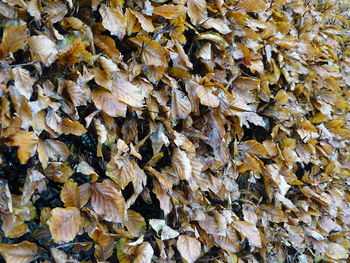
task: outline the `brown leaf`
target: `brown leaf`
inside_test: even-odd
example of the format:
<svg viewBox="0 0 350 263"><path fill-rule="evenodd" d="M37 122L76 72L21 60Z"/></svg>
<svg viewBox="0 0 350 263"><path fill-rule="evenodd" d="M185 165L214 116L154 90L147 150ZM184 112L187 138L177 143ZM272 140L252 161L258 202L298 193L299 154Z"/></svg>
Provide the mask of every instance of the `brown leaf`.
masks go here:
<svg viewBox="0 0 350 263"><path fill-rule="evenodd" d="M23 241L17 244L0 244L0 252L1 254L5 259L7 263L29 263L32 261L38 250L38 249L37 245L28 241Z"/></svg>
<svg viewBox="0 0 350 263"><path fill-rule="evenodd" d="M141 25L141 26L144 30L148 32L152 32L154 31L154 27L152 23L152 19L148 17L147 17L140 12L135 10L131 10L131 11L136 17Z"/></svg>
<svg viewBox="0 0 350 263"><path fill-rule="evenodd" d="M168 65L167 59L167 55L165 50L160 44L153 40L145 36L137 36L135 37L129 39L129 40L137 45L137 46L141 53L141 61L147 65L149 65L167 67Z"/></svg>
<svg viewBox="0 0 350 263"><path fill-rule="evenodd" d="M58 243L63 242L68 242L74 239L79 231L81 223L81 217L79 209L75 207L69 207L65 208L54 208L51 213L51 216L48 223L51 234L54 241Z"/></svg>
<svg viewBox="0 0 350 263"><path fill-rule="evenodd" d="M61 163L63 162L52 162L46 170L46 176L53 180L53 181L61 183L65 183L74 172L75 171L71 169L67 162Z"/></svg>
<svg viewBox="0 0 350 263"><path fill-rule="evenodd" d="M55 161L60 161L58 160L64 161L69 157L70 153L69 149L68 149L67 145L60 141L56 140L47 139L44 143L46 148L46 151L50 159L54 160Z"/></svg>
<svg viewBox="0 0 350 263"><path fill-rule="evenodd" d="M264 12L266 8L266 3L262 0L241 0L243 1L239 1L236 6L238 8L244 9L247 12L255 12L259 13L260 12Z"/></svg>
<svg viewBox="0 0 350 263"><path fill-rule="evenodd" d="M9 214L13 212L12 196L9 190L8 182L6 180L0 179L0 213Z"/></svg>
<svg viewBox="0 0 350 263"><path fill-rule="evenodd" d="M36 190L40 193L46 189L46 183L44 179L47 178L37 170L29 170L27 175L22 194L21 205L23 206L27 204L32 196Z"/></svg>
<svg viewBox="0 0 350 263"><path fill-rule="evenodd" d="M262 247L262 243L261 236L259 231L254 224L244 221L234 221L233 224L234 228L239 232L246 238L247 238L250 245L251 246L257 247L260 248Z"/></svg>
<svg viewBox="0 0 350 263"><path fill-rule="evenodd" d="M143 97L142 91L138 86L134 85L127 80L127 76L119 74L115 78L112 82L113 87L111 91L114 96L120 101L125 103L133 107L142 107L144 103L143 101L144 99L144 95Z"/></svg>
<svg viewBox="0 0 350 263"><path fill-rule="evenodd" d="M20 215L11 214L5 215L7 214L1 214L2 226L2 232L3 230L5 236L9 238L15 238L20 237L27 233L29 229L27 225Z"/></svg>
<svg viewBox="0 0 350 263"><path fill-rule="evenodd" d="M247 153L251 153L259 155L263 157L267 156L267 153L265 148L264 145L254 140L247 140L249 141L245 141L239 144L239 150L244 152Z"/></svg>
<svg viewBox="0 0 350 263"><path fill-rule="evenodd" d="M74 106L82 106L82 105L86 106L88 101L91 99L91 93L90 89L86 86L81 86L79 85L75 82L68 80L66 80L65 83L66 89L72 102L73 102Z"/></svg>
<svg viewBox="0 0 350 263"><path fill-rule="evenodd" d="M92 97L93 101L98 109L102 110L112 117L124 116L126 112L127 108L127 105L122 102L121 102L115 98L115 96L111 94L108 90L102 88L92 89Z"/></svg>
<svg viewBox="0 0 350 263"><path fill-rule="evenodd" d="M213 91L212 87L206 87L202 85L198 85L196 91L202 105L211 106L209 107L214 107L214 108L219 106L220 101L218 97L212 93Z"/></svg>
<svg viewBox="0 0 350 263"><path fill-rule="evenodd" d="M123 222L126 220L127 214L126 215L125 201L121 191L111 180L106 179L101 183L95 183L92 185L92 189L91 204L95 212L105 220L112 222Z"/></svg>
<svg viewBox="0 0 350 263"><path fill-rule="evenodd" d="M181 255L188 263L194 263L199 257L201 253L201 243L195 238L190 237L186 235L181 235L178 237L177 244L177 248Z"/></svg>
<svg viewBox="0 0 350 263"><path fill-rule="evenodd" d="M128 219L124 224L128 230L129 234L135 238L140 236L142 230L143 231L145 229L146 225L146 223L143 217L138 213L132 210L128 210L127 212L128 216Z"/></svg>
<svg viewBox="0 0 350 263"><path fill-rule="evenodd" d="M174 148L172 156L172 164L173 168L177 173L181 181L182 180L186 180L188 181L191 177L192 173L192 169L191 162L187 155L185 151L183 151L178 148Z"/></svg>
<svg viewBox="0 0 350 263"><path fill-rule="evenodd" d="M87 131L81 123L77 121L71 121L70 119L66 118L62 120L61 127L62 132L66 135L71 134L78 136L81 136L87 132Z"/></svg>
<svg viewBox="0 0 350 263"><path fill-rule="evenodd" d="M79 188L77 183L71 180L68 180L64 185L60 193L60 197L66 208L67 207L75 207L80 208L80 195Z"/></svg>
<svg viewBox="0 0 350 263"><path fill-rule="evenodd" d="M174 119L178 118L183 119L188 118L192 110L191 103L186 95L181 91L177 89L174 89L172 93L172 106L171 108L172 116Z"/></svg>

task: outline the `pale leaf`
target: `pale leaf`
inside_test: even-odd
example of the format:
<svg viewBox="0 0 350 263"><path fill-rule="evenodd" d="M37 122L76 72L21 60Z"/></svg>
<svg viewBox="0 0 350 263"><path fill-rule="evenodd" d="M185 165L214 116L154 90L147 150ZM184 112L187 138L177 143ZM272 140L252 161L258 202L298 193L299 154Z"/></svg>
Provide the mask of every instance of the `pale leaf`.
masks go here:
<svg viewBox="0 0 350 263"><path fill-rule="evenodd" d="M201 243L195 238L190 237L186 235L181 235L178 237L177 244L177 248L183 258L189 263L194 263L199 257L201 253Z"/></svg>
<svg viewBox="0 0 350 263"><path fill-rule="evenodd" d="M99 10L100 13L102 18L102 24L106 30L107 29L113 35L114 35L118 36L121 40L124 36L126 32L126 20L124 16L120 11L116 9L111 7L107 7L106 5L102 4Z"/></svg>
<svg viewBox="0 0 350 263"><path fill-rule="evenodd" d="M57 58L58 53L58 49L55 44L51 39L44 35L40 35L38 36L33 36L28 39L28 43L34 59L35 60L42 62L46 66L50 66Z"/></svg>
<svg viewBox="0 0 350 263"><path fill-rule="evenodd" d="M151 263L152 261L152 257L154 253L154 251L150 243L146 242L143 242L139 245L138 245L136 253L137 255L133 262L136 263Z"/></svg>
<svg viewBox="0 0 350 263"><path fill-rule="evenodd" d="M188 11L188 16L190 17L192 24L197 25L202 22L207 18L207 4L205 0L189 0L187 1Z"/></svg>

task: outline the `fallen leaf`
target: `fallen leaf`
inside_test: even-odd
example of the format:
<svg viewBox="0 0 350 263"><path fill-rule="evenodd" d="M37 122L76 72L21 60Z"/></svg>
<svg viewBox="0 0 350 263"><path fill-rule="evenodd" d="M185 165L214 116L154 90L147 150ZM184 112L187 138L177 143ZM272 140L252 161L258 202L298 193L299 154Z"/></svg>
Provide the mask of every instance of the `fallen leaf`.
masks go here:
<svg viewBox="0 0 350 263"><path fill-rule="evenodd" d="M120 189L118 189L116 184L115 184L110 180L106 179L101 183L95 183L92 185L92 189L91 204L93 208L96 213L107 221L114 222L124 222L127 216L126 211L124 198Z"/></svg>
<svg viewBox="0 0 350 263"><path fill-rule="evenodd" d="M59 51L55 44L51 39L44 35L40 35L38 36L33 36L28 39L28 43L33 57L35 61L36 60L42 62L45 66L49 66L57 59Z"/></svg>
<svg viewBox="0 0 350 263"><path fill-rule="evenodd" d="M28 241L23 241L17 244L0 244L0 252L1 254L5 259L7 263L29 263L32 261L38 250L38 249L37 245Z"/></svg>
<svg viewBox="0 0 350 263"><path fill-rule="evenodd" d="M54 241L58 243L64 242L68 242L74 239L79 231L81 223L81 217L79 209L75 207L59 208L56 207L52 210L50 218L48 222L50 232Z"/></svg>
<svg viewBox="0 0 350 263"><path fill-rule="evenodd" d="M122 102L121 102L107 90L102 88L92 89L92 97L93 101L98 109L102 110L108 114L113 117L124 116L126 112L127 108L127 105Z"/></svg>
<svg viewBox="0 0 350 263"><path fill-rule="evenodd" d="M179 251L182 257L183 258L189 263L193 263L198 259L201 254L201 244L197 239L190 237L186 235L181 235L178 237L177 244L176 244Z"/></svg>
<svg viewBox="0 0 350 263"><path fill-rule="evenodd" d="M153 8L153 14L159 15L164 17L168 19L175 19L181 14L186 12L187 8L182 5L164 4L163 5Z"/></svg>

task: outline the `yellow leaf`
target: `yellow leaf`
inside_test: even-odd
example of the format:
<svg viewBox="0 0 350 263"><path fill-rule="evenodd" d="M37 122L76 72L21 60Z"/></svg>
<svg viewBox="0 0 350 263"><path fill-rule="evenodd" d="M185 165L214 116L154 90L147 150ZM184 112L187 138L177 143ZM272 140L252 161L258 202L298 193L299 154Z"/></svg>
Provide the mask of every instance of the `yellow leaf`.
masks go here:
<svg viewBox="0 0 350 263"><path fill-rule="evenodd" d="M34 132L29 132L21 130L20 130L10 137L11 141L9 143L10 146L19 146L17 154L21 164L26 164L30 157L31 157L35 154L37 147L38 139Z"/></svg>
<svg viewBox="0 0 350 263"><path fill-rule="evenodd" d="M0 251L1 255L5 258L6 262L7 263L29 263L32 261L38 250L38 249L37 245L28 241L22 241L21 243L15 244L0 244Z"/></svg>
<svg viewBox="0 0 350 263"><path fill-rule="evenodd" d="M25 24L17 26L13 25L6 26L3 33L2 42L0 46L0 47L3 51L6 54L10 52L14 53L15 52L23 47L25 41L28 37L28 31L26 25L27 24Z"/></svg>
<svg viewBox="0 0 350 263"><path fill-rule="evenodd" d="M266 8L266 3L262 0L240 0L236 6L237 8L241 8L245 10L247 12L264 12Z"/></svg>
<svg viewBox="0 0 350 263"><path fill-rule="evenodd" d="M170 19L175 19L181 14L186 12L187 8L182 5L164 4L165 5L161 5L153 9L153 14L154 14L165 17L165 18Z"/></svg>
<svg viewBox="0 0 350 263"><path fill-rule="evenodd" d="M86 133L87 130L84 127L80 122L76 121L71 121L70 119L66 118L62 120L61 127L62 131L65 135L72 134L77 136L81 136Z"/></svg>
<svg viewBox="0 0 350 263"><path fill-rule="evenodd" d="M48 223L51 234L54 241L58 243L63 242L68 242L74 239L79 231L81 223L81 217L79 209L75 207L69 207L65 208L54 208L51 213L51 216Z"/></svg>
<svg viewBox="0 0 350 263"><path fill-rule="evenodd" d="M349 255L349 250L347 249L343 246L337 243L331 242L326 244L326 255L331 258L335 260L347 259Z"/></svg>
<svg viewBox="0 0 350 263"><path fill-rule="evenodd" d="M284 105L288 103L289 99L287 94L286 91L282 90L279 90L275 96L275 98L274 99L277 105Z"/></svg>

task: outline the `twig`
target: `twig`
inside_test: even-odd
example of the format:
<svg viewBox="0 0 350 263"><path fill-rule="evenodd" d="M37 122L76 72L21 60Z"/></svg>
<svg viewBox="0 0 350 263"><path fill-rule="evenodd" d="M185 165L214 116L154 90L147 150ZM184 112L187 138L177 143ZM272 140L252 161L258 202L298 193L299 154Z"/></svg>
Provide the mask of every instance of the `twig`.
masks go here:
<svg viewBox="0 0 350 263"><path fill-rule="evenodd" d="M25 66L31 65L37 62L38 61L33 61L31 62L24 63L18 64L14 64L10 65L4 64L0 64L0 68L11 68Z"/></svg>

